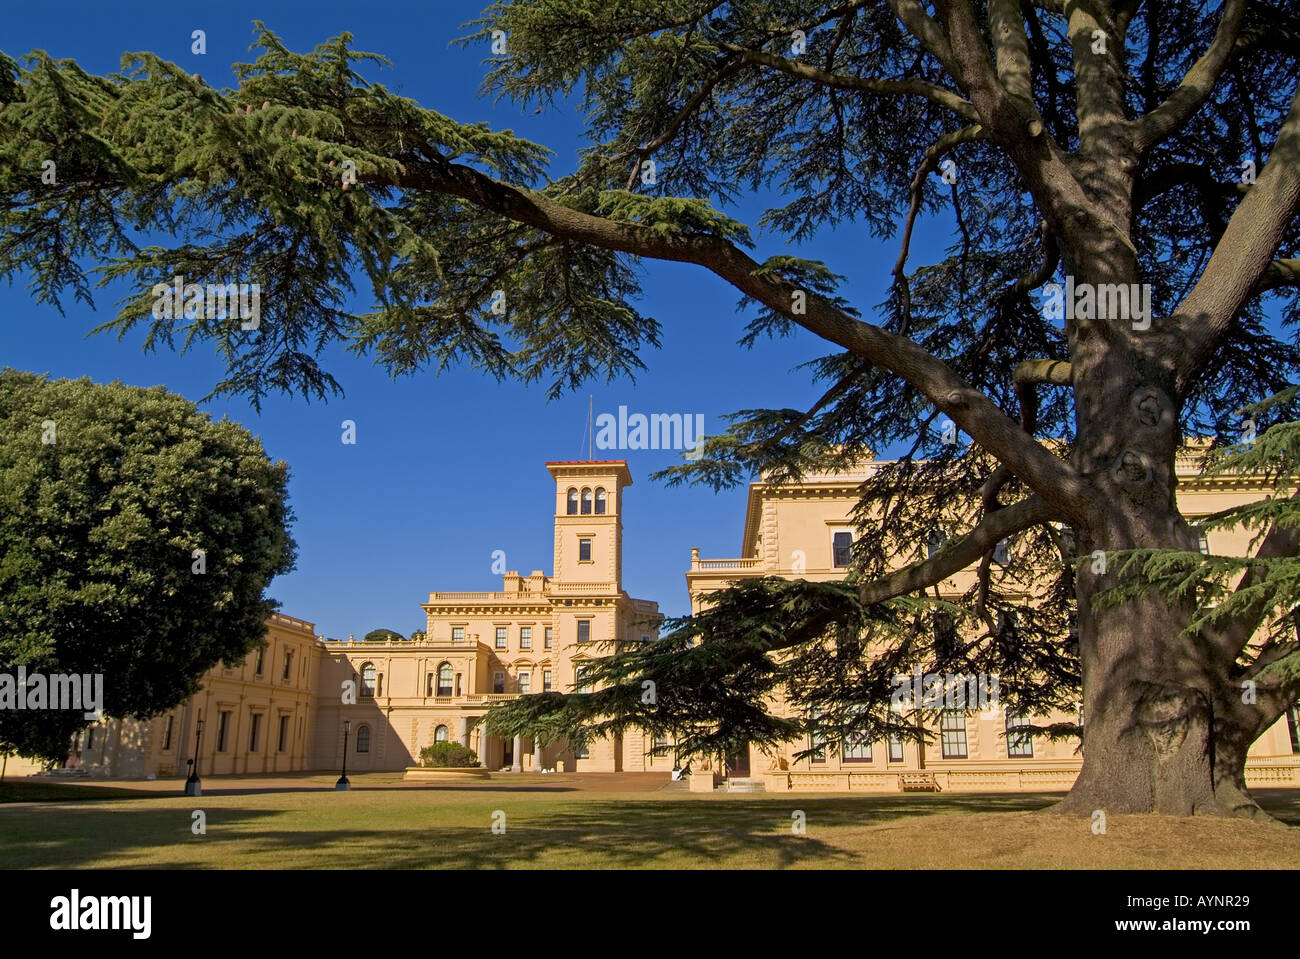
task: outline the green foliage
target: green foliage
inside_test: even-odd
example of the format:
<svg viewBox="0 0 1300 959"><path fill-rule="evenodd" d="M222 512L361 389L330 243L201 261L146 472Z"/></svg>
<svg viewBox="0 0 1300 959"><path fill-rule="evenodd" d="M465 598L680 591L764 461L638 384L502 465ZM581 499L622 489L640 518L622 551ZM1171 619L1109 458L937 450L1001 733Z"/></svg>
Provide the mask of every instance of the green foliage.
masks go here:
<svg viewBox="0 0 1300 959"><path fill-rule="evenodd" d="M201 674L219 663L236 663L260 643L276 603L263 597L271 578L292 569L296 548L288 532L287 465L270 462L257 439L232 421L213 421L185 399L160 388L145 389L79 380L55 380L5 368L0 379L0 671L103 673L106 715L145 718L178 704L196 692ZM84 724L81 713L0 711L0 741L22 753L64 759L69 735ZM195 550L203 550L204 573L195 573Z"/></svg>
<svg viewBox="0 0 1300 959"><path fill-rule="evenodd" d="M1185 631L1189 634L1211 634L1228 627L1238 618L1262 615L1261 637L1241 652L1240 665L1261 664L1253 676L1257 683L1271 685L1300 678L1300 562L1292 544L1289 555L1260 556L1255 553L1270 530L1300 537L1300 421L1278 418L1290 414L1300 387L1290 387L1241 411L1265 428L1247 442L1225 445L1208 452L1204 466L1205 475L1226 477L1245 473L1273 487L1269 496L1226 509L1203 519L1197 526L1204 531L1244 528L1251 533L1248 556L1207 555L1195 550L1144 549L1113 552L1107 558L1116 567L1118 584L1096 596L1098 608L1111 608L1154 592L1193 604L1196 611Z"/></svg>
<svg viewBox="0 0 1300 959"><path fill-rule="evenodd" d="M823 740L835 751L845 739L896 737L913 741L930 735L917 720L935 721L936 710L923 708L890 711L895 677L915 671L1001 674L1001 699L1009 709L1041 712L1070 705L1078 685L1077 660L1053 645L1037 643L1034 635L1064 630L1064 623L1047 621L1055 604L1020 609L1019 630L1004 618L972 631L970 606L912 597L863 607L854 582L817 582L768 578L744 581L706 597L712 605L697 615L668 621L668 633L651 643L624 646L592 661L584 677L593 691L529 695L494 705L487 715L487 730L500 736L540 736L547 744L566 738L571 745L638 729L672 738L676 755L720 757L747 743L763 749L794 741ZM933 641L938 616L964 628L966 637L946 647ZM1067 725L1034 728L1037 734L1058 737L1078 734L1077 726Z"/></svg>
<svg viewBox="0 0 1300 959"><path fill-rule="evenodd" d="M890 4L836 5L810 0L739 0L721 5L685 0L522 0L494 3L471 26L466 46L505 31L509 53L489 58L486 91L528 104L578 96L590 139L573 174L550 178L548 150L504 132L454 120L391 93L362 74L384 61L353 50L347 33L299 55L258 23L255 61L235 66L235 88L219 90L151 54L127 55L122 73L100 78L36 50L20 64L0 54L0 275L29 274L39 300L90 299L92 280L130 279L137 289L105 328L123 335L143 324L146 348L214 343L229 368L218 388L259 398L270 389L324 396L339 386L317 360L337 343L372 357L394 376L464 363L495 377L545 383L552 397L592 379L633 376L661 337L658 321L637 311L639 261L613 240L591 245L560 238L538 219L486 213L475 169L510 182L509 207L540 197L613 228L642 230L675 251L752 243L750 228L724 211L744 195L768 205L755 224L796 244L834 227L890 237L912 207L953 221L952 244L916 267L900 257L876 323L909 338L1014 419L1024 413L1013 373L1025 359L1069 357L1072 343L1033 299L1045 281L1063 277L1060 249L1004 144L975 138L955 152L957 182L916 176L931 144L969 122L928 98L897 93L899 82L955 90L955 82L900 24ZM870 615L827 586L756 583L718 598L743 629L703 615L651 647L613 656L597 694L536 694L493 709L490 722L578 742L588 722L612 730L631 720L656 729L632 682L651 677L682 698L671 723L709 717L675 730L704 752L747 738L766 743L811 729L768 714L761 697L777 691L834 722L879 724L880 670L937 663L1002 671L1004 693L1024 709L1069 703L1079 686L1069 529L1040 526L1015 538L1011 558L958 605L960 644L934 642L935 603L919 597ZM854 545L854 578L879 577L902 553L919 560L936 525L947 538L979 518L984 485L998 464L983 451L946 442L935 400L885 368L836 350L800 370L826 390L810 409L741 409L695 460L664 471L661 478L720 487L858 467L871 451L903 452L863 478L856 521L873 532ZM1231 65L1201 109L1131 171L1136 184L1131 239L1158 318L1168 315L1200 273L1243 193L1235 188L1242 157L1261 165L1288 108L1297 64L1280 7L1252 2ZM1177 407L1184 434L1222 435L1236 428L1237 412L1300 376L1300 349L1269 326L1255 297ZM1199 4L1169 4L1130 21L1118 58L1129 117L1162 104L1210 42L1219 17ZM1062 17L1034 3L1021 5L1030 46L1032 94L1054 147L1074 164L1080 144L1073 55ZM258 281L270 291L256 335L223 320L152 318L147 290L179 273L192 282ZM853 315L833 271L815 260L779 253L754 267ZM1070 458L1076 418L1070 389L1043 390L1030 432ZM1152 575L1175 595L1209 597L1205 581L1231 574L1191 554L1153 558ZM844 78L889 81L855 89L807 80L740 56L741 49L820 68ZM793 330L792 315L747 300L743 346ZM756 650L775 642L762 617L803 638L765 668ZM342 308L356 281L367 284L375 306L358 316ZM1252 506L1242 517L1290 523L1277 503ZM834 653L798 620L811 617L839 637ZM1024 485L1009 480L989 510L1024 497ZM1285 291L1284 319L1300 321L1300 297ZM58 160L58 186L41 183L41 162ZM142 229L166 240L141 250L132 239ZM791 58L792 29L805 33L807 51ZM660 173L651 185L637 175L650 159ZM344 190L343 164L355 164L357 184ZM1295 223L1280 248L1300 249ZM854 645L864 634L887 655Z"/></svg>
<svg viewBox="0 0 1300 959"><path fill-rule="evenodd" d="M419 760L420 766L457 768L466 767L476 767L480 764L474 751L458 743L448 742L438 742L422 748L420 752Z"/></svg>
<svg viewBox="0 0 1300 959"><path fill-rule="evenodd" d="M377 628L366 633L363 638L363 642L399 642L406 641L406 637L395 631L385 628Z"/></svg>

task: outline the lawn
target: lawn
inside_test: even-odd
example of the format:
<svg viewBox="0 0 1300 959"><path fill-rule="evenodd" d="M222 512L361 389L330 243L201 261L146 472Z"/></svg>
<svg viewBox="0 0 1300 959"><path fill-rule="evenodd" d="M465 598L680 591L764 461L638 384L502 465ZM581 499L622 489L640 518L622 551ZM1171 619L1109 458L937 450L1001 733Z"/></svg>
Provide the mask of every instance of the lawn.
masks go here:
<svg viewBox="0 0 1300 959"><path fill-rule="evenodd" d="M1089 822L1037 813L1060 797L1048 794L874 796L729 794L641 791L610 792L579 777L521 778L458 788L403 785L395 774L356 775L352 792L332 792L330 776L303 777L263 792L256 780L208 781L209 794L195 800L176 795L171 784L123 793L81 784L54 787L77 801L20 802L23 786L5 785L10 802L0 806L0 868L212 867L237 868L994 868L1005 867L1300 868L1300 790L1260 792L1261 803L1290 825L1113 815L1104 835L1092 835ZM206 835L191 833L193 811L206 813ZM796 811L806 819L806 833L792 830ZM491 830L504 813L505 834Z"/></svg>

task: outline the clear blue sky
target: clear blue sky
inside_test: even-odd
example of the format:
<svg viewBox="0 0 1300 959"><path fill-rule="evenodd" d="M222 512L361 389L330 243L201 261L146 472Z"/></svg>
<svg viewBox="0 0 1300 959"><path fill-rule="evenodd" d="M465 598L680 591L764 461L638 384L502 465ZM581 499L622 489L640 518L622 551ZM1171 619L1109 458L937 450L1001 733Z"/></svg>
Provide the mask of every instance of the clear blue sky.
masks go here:
<svg viewBox="0 0 1300 959"><path fill-rule="evenodd" d="M271 397L257 413L242 399L213 401L204 408L242 423L260 437L270 455L291 464L290 492L300 553L296 570L272 583L270 591L287 613L310 620L327 636L344 637L382 626L406 633L423 626L422 603L431 589L499 589L490 554L502 548L509 569L551 571L553 491L544 461L582 458L589 392L598 414L626 405L630 411L704 414L706 433L723 429L722 415L742 408L808 406L821 391L794 367L833 348L808 334L762 343L747 353L736 345L747 318L736 312L737 292L696 267L647 263L641 309L664 324L663 347L642 355L649 368L633 382L600 383L548 404L542 387L497 383L465 369L392 381L368 361L337 351L328 365L347 393L324 404L295 397ZM14 57L37 47L101 73L117 70L122 52L148 50L188 67L216 87L233 85L231 62L249 60L253 19L262 19L294 49L303 50L345 30L354 33L356 48L386 54L394 66L371 75L391 89L458 119L507 127L554 150L553 176L570 171L583 128L572 108L542 114L479 98L486 46L467 50L447 45L487 3L444 0L432 3L232 2L209 7L118 0L107 3L24 4L7 10L1 49ZM223 377L223 365L209 352L142 354L140 332L117 340L87 331L110 316L125 287L101 290L94 311L67 300L66 315L34 303L20 282L0 288L0 365L69 377L164 386L197 401ZM670 616L689 610L684 578L692 545L706 557L738 555L746 490L670 489L647 478L679 453L626 451L634 482L625 510L624 587L634 596L657 601ZM843 229L798 249L850 278L843 292L868 315L884 297L897 243L873 241L863 228ZM914 243L913 262L926 262L942 239L923 227ZM760 258L785 250L780 236L758 234ZM340 443L340 422L354 419L359 440L354 447ZM207 56L189 52L195 28L207 31ZM729 211L752 224L763 203Z"/></svg>

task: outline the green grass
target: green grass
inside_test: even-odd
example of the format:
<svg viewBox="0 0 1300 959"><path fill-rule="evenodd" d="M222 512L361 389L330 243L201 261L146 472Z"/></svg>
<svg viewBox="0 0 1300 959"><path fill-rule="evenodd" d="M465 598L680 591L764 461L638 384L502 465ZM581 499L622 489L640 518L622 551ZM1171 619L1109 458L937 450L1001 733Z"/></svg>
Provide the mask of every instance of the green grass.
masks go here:
<svg viewBox="0 0 1300 959"><path fill-rule="evenodd" d="M121 799L152 796L151 792L126 788L39 781L24 779L0 781L0 803L88 801Z"/></svg>
<svg viewBox="0 0 1300 959"><path fill-rule="evenodd" d="M287 791L187 797L151 792L125 799L0 807L0 868L140 868L516 868L1155 867L1300 867L1300 790L1260 794L1265 804L1292 827L1247 822L1112 815L1105 836L1092 835L1088 821L1035 813L1060 797L1046 794L861 796L594 792L559 782L461 787L404 787L390 774L357 775L352 792L333 793L329 777L305 777ZM194 810L207 814L207 835L191 833ZM795 810L806 816L806 834L796 834L791 827ZM493 834L494 812L505 812L506 834ZM95 787L60 786L78 792Z"/></svg>

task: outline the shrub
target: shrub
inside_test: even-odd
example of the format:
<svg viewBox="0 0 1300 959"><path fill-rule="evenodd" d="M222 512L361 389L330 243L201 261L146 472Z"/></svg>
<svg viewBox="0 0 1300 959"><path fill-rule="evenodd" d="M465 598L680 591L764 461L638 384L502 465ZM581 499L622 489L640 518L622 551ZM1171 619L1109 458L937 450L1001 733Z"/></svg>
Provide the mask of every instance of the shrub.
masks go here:
<svg viewBox="0 0 1300 959"><path fill-rule="evenodd" d="M420 752L420 765L427 767L475 767L481 765L474 751L458 743L452 742L438 742L423 748Z"/></svg>

